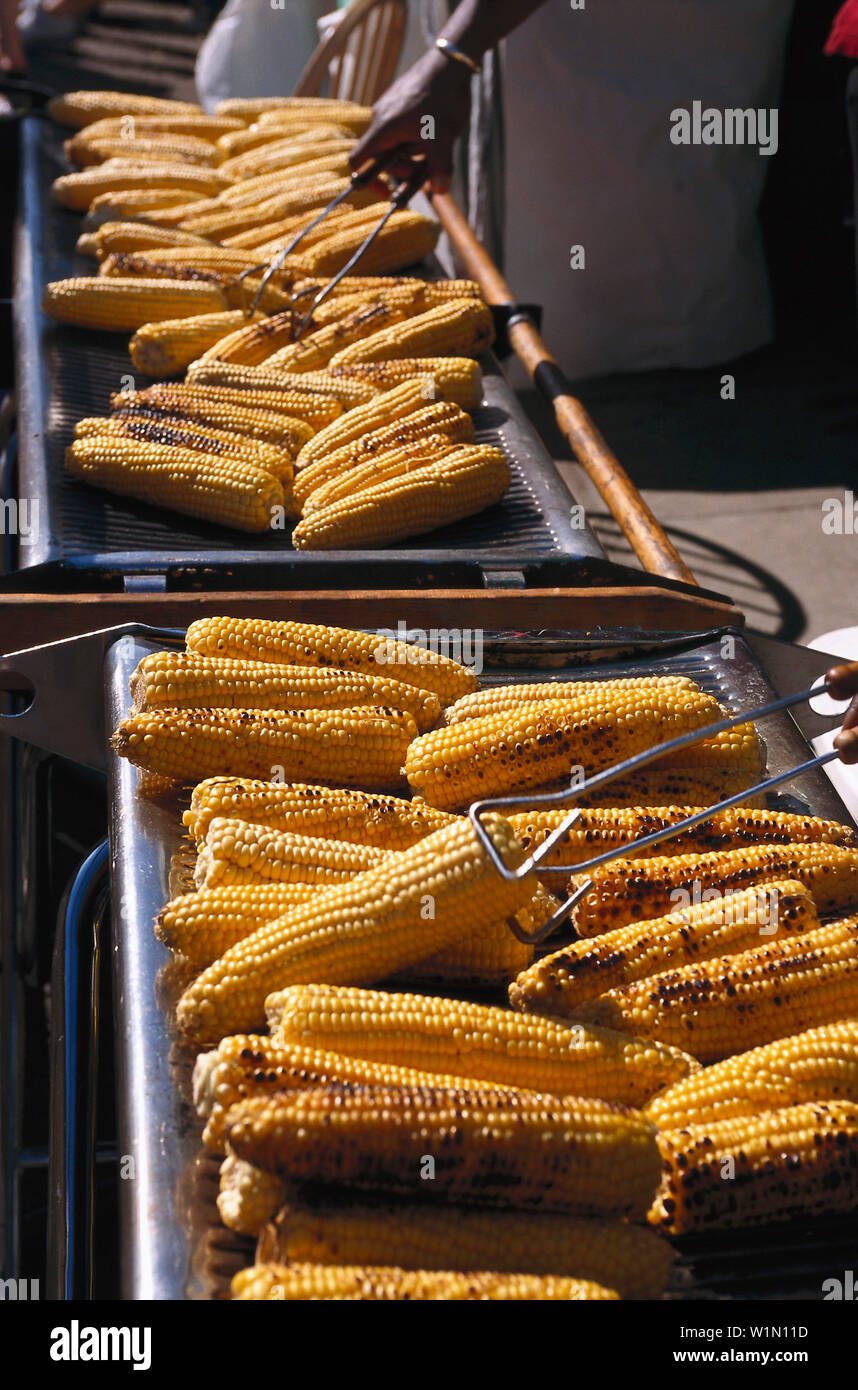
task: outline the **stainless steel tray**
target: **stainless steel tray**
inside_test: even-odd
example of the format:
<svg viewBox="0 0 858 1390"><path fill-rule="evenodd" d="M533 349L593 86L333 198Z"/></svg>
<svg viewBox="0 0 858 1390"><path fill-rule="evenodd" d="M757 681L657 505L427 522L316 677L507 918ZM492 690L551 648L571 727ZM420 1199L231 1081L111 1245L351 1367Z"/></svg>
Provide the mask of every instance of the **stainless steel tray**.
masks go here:
<svg viewBox="0 0 858 1390"><path fill-rule="evenodd" d="M170 894L170 860L185 843L177 807L138 796L138 770L110 753L108 763L119 1092L119 1154L133 1157L136 1177L121 1184L122 1294L131 1299L193 1299L224 1295L226 1278L251 1247L219 1228L214 1202L215 1163L199 1146L200 1126L186 1098L191 1057L176 1042L171 1018L170 953L154 937L151 923ZM836 1221L771 1228L680 1243L684 1256L679 1296L814 1297L847 1235L854 1243L858 1222ZM609 665L577 665L568 658L573 635L486 634L484 682L634 674L644 672L688 674L735 712L770 699L773 694L746 642L736 634L729 657L721 636ZM110 730L127 714L129 678L138 661L156 646L140 637L123 637L108 649L105 668L106 724ZM776 805L852 822L825 774L818 770L784 786ZM807 757L807 745L790 715L784 712L760 722L771 773L784 770Z"/></svg>
<svg viewBox="0 0 858 1390"><path fill-rule="evenodd" d="M131 370L126 335L77 330L56 324L40 313L40 295L47 281L92 272L92 264L74 253L81 218L51 202L50 183L67 169L60 132L44 119L29 117L21 121L21 183L15 247L14 323L18 373L19 493L41 498L41 530L35 544L18 549L18 588L53 582L121 585L128 575L179 587L272 587L272 583L329 588L461 587L530 582L554 585L618 575L589 528L576 526L572 513L574 502L492 353L484 356L485 405L473 413L478 440L499 445L510 461L514 478L506 499L484 513L389 548L359 551L293 552L287 533L238 537L227 529L81 485L63 470L63 455L79 418L108 411L109 397ZM138 387L149 383L135 372Z"/></svg>

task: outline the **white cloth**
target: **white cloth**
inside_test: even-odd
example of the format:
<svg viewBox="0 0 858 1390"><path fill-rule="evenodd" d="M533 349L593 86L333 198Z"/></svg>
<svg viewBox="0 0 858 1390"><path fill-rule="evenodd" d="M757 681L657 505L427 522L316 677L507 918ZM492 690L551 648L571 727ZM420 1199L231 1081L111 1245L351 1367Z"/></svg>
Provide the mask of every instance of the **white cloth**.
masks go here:
<svg viewBox="0 0 858 1390"><path fill-rule="evenodd" d="M230 0L208 33L198 53L195 72L198 97L201 105L210 112L220 100L232 97L256 97L289 95L318 42L317 22L330 6L330 0L283 0L282 7L273 8L270 0Z"/></svg>
<svg viewBox="0 0 858 1390"><path fill-rule="evenodd" d="M550 0L506 40L504 59L507 208L505 269L518 299L543 303L545 338L572 377L672 366L702 367L730 359L770 341L772 330L768 286L755 211L771 160L752 147L672 144L670 112L700 99L705 106L766 108L777 105L785 40L794 0L586 0L585 9L572 9L568 0ZM584 245L586 269L570 269L571 246Z"/></svg>

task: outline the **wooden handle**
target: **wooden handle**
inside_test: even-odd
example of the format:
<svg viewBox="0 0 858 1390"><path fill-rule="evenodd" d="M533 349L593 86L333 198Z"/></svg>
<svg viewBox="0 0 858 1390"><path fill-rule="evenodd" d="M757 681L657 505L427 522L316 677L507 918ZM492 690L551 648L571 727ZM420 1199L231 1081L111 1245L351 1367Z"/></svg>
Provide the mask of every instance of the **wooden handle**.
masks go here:
<svg viewBox="0 0 858 1390"><path fill-rule="evenodd" d="M508 339L536 385L552 403L558 425L646 570L660 576L692 584L697 582L621 464L606 443L583 404L571 392L561 370L534 324L523 320L509 326ZM489 305L515 302L510 288L449 194L434 194L431 202L467 274L479 284Z"/></svg>

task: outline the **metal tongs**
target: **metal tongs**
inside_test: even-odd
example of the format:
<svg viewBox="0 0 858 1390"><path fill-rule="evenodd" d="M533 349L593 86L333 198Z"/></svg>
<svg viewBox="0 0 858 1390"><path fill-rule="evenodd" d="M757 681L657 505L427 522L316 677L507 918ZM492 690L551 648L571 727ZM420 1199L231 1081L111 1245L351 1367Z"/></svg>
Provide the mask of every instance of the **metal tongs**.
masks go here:
<svg viewBox="0 0 858 1390"><path fill-rule="evenodd" d="M356 191L367 187L378 178L393 160L401 156L401 151L395 148L351 175L348 186L308 223L270 262L248 268L238 277L240 281L261 271L265 272L247 311L247 316L252 318L269 283L301 241L349 197ZM410 174L398 184L391 194L390 204L378 222L344 266L318 292L293 331L293 341L297 341L321 303L329 296L336 286L356 265L395 212L406 205L426 180L424 157L415 157ZM294 304L309 292L305 290L292 298L289 304Z"/></svg>
<svg viewBox="0 0 858 1390"><path fill-rule="evenodd" d="M675 823L575 864L548 865L543 862L566 837L582 814L582 808L576 807L517 868L511 869L503 860L481 819L486 812L515 807L530 809L560 805L647 765L663 755L692 745L703 739L805 702L832 689L830 672L821 683L674 738L616 763L591 777L555 792L486 799L471 804L468 814L477 834L501 877L508 881L520 880L538 870L540 874L565 874L578 877L602 865L668 839L705 821L720 812L838 758L837 748L820 754L724 799ZM508 926L522 943L535 944L545 940L595 884L588 877L566 900L547 922L532 933L525 932L514 917L508 918Z"/></svg>

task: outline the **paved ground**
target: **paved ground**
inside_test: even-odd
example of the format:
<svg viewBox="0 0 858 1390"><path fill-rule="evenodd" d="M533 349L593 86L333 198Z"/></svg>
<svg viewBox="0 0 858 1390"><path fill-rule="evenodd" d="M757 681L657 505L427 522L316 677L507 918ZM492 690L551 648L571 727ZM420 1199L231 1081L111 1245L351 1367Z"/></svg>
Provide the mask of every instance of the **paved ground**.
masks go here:
<svg viewBox="0 0 858 1390"><path fill-rule="evenodd" d="M789 333L790 346L764 351L731 366L705 372L658 372L588 381L579 390L599 426L701 582L731 595L743 606L752 627L793 641L858 621L858 534L827 535L822 528L824 502L858 486L858 405L855 346L827 346L817 321L809 333ZM193 59L199 39L191 6L150 0L105 0L69 52L45 54L33 65L33 77L61 89L75 85L114 86L184 98L193 97ZM540 399L525 390L524 399L561 464L562 474L585 506L608 553L628 563L629 550L599 498L557 433ZM814 298L815 285L806 270L789 283L793 305ZM724 402L720 396L721 371L734 372L737 399ZM816 203L833 180L826 168L824 184L812 191ZM799 222L805 209L786 200ZM526 300L526 286L515 287ZM526 386L523 373L513 379Z"/></svg>

